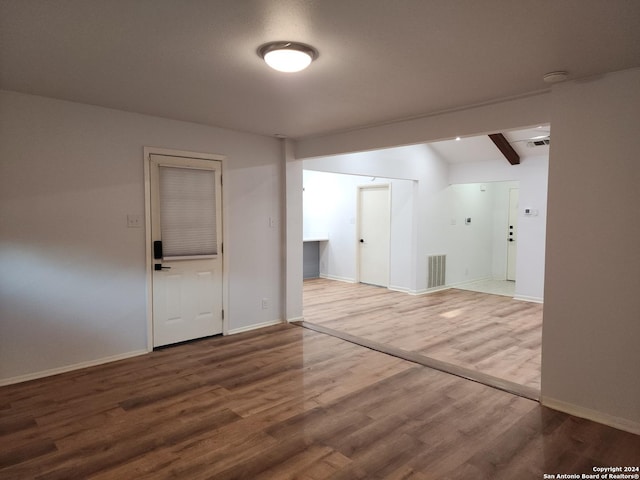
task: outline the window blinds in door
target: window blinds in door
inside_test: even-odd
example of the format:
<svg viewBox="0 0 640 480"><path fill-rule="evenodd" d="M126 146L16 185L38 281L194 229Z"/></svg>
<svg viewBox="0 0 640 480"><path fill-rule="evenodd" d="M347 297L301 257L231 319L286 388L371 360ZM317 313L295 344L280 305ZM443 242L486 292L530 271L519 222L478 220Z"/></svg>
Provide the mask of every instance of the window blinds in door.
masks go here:
<svg viewBox="0 0 640 480"><path fill-rule="evenodd" d="M165 259L175 257L211 256L217 254L215 171L190 168L159 166L160 213L161 235L163 245L163 255Z"/></svg>

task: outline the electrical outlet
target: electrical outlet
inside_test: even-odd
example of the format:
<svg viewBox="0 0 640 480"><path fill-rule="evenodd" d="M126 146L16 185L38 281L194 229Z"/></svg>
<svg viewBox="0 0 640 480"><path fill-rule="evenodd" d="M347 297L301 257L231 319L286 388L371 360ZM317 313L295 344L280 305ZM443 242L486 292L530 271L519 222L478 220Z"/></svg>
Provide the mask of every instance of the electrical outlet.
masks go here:
<svg viewBox="0 0 640 480"><path fill-rule="evenodd" d="M267 298L263 298L261 302L261 305L262 309L268 309L268 300Z"/></svg>
<svg viewBox="0 0 640 480"><path fill-rule="evenodd" d="M142 227L142 219L141 215L132 214L128 214L127 217L127 227L130 228L138 228Z"/></svg>

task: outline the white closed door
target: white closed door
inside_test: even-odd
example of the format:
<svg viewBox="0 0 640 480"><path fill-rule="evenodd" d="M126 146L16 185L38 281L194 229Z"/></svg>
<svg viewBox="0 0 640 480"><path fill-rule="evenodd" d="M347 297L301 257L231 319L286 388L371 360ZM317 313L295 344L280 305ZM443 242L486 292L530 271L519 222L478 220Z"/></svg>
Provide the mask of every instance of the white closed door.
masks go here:
<svg viewBox="0 0 640 480"><path fill-rule="evenodd" d="M222 333L222 272L221 161L185 158L151 154L149 162L151 200L150 204L153 259L152 284L153 306L153 345L156 347Z"/></svg>
<svg viewBox="0 0 640 480"><path fill-rule="evenodd" d="M516 280L516 266L517 246L518 224L519 189L515 188L511 188L509 191L509 210L507 240L507 280L514 281Z"/></svg>
<svg viewBox="0 0 640 480"><path fill-rule="evenodd" d="M359 187L358 235L358 258L359 282L374 285L388 287L389 281L390 233L390 191L388 185Z"/></svg>

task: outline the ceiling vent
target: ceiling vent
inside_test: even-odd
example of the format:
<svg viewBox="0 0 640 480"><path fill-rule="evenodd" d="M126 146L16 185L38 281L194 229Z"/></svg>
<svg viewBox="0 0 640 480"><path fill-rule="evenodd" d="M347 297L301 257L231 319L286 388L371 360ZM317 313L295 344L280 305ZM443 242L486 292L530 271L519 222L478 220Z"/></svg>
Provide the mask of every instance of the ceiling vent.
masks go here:
<svg viewBox="0 0 640 480"><path fill-rule="evenodd" d="M549 137L541 139L529 140L526 145L530 148L533 148L542 146L546 146L550 145L550 139Z"/></svg>

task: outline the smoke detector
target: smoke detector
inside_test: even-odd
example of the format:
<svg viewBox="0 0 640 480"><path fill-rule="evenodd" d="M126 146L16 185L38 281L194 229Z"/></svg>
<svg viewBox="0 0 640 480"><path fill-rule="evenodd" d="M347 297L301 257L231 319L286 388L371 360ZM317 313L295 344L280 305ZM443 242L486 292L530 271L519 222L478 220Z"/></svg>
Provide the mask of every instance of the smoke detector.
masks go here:
<svg viewBox="0 0 640 480"><path fill-rule="evenodd" d="M554 83L558 83L567 80L569 74L565 71L556 71L547 73L542 77L544 82L553 84Z"/></svg>

